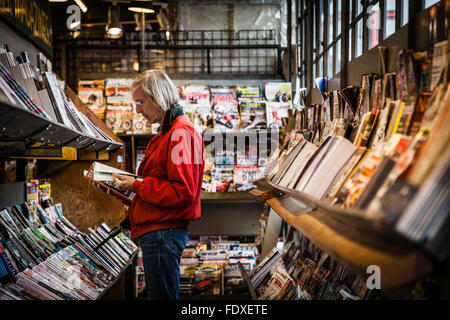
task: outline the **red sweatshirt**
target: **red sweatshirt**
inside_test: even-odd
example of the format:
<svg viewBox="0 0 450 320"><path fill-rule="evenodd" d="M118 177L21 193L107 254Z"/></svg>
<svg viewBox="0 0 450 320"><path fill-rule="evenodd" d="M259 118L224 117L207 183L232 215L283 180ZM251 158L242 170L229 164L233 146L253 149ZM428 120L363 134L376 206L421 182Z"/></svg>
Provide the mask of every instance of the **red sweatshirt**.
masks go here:
<svg viewBox="0 0 450 320"><path fill-rule="evenodd" d="M201 135L195 130L193 125L184 114L174 119L170 128L167 132L160 133L151 139L147 147L145 157L138 170L138 175L144 177L144 181L135 181L133 185L133 191L136 195L130 207L129 216L131 226L132 236L135 239L149 232L164 229L182 227L186 227L189 220L199 219L201 215L201 207L200 200L205 158L204 145Z"/></svg>

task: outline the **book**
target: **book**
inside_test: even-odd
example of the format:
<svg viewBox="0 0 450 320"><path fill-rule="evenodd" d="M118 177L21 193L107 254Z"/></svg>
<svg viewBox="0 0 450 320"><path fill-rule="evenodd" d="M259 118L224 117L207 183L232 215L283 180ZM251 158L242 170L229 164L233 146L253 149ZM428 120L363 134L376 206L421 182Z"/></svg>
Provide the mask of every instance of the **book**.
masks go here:
<svg viewBox="0 0 450 320"><path fill-rule="evenodd" d="M243 131L254 130L260 130L267 129L266 110L266 106L265 102L261 101L243 101L239 103L240 114L241 116L241 127Z"/></svg>
<svg viewBox="0 0 450 320"><path fill-rule="evenodd" d="M213 127L213 112L211 103L210 98L210 91L208 87L204 85L187 85L183 90L184 100L188 102L192 106L193 118L193 122L196 129L201 133Z"/></svg>
<svg viewBox="0 0 450 320"><path fill-rule="evenodd" d="M286 128L288 123L289 113L290 108L291 110L291 104L284 102L267 102L266 105L267 125L268 129L273 130L278 130L282 128Z"/></svg>
<svg viewBox="0 0 450 320"><path fill-rule="evenodd" d="M133 113L131 90L132 79L118 78L106 78L105 83L106 109L106 125L115 133L132 133Z"/></svg>
<svg viewBox="0 0 450 320"><path fill-rule="evenodd" d="M434 44L434 47L432 61L432 67L430 85L430 91L433 91L443 79L445 69L448 68L448 40Z"/></svg>
<svg viewBox="0 0 450 320"><path fill-rule="evenodd" d="M49 117L41 107L37 105L35 101L30 97L24 88L20 85L9 71L0 63L0 78L2 78L3 88L15 102L19 102L19 106L20 106L44 118L48 119Z"/></svg>
<svg viewBox="0 0 450 320"><path fill-rule="evenodd" d="M210 90L211 100L211 104L214 108L219 104L227 104L237 102L237 98L235 90L235 88L231 87L211 87Z"/></svg>
<svg viewBox="0 0 450 320"><path fill-rule="evenodd" d="M329 148L323 149L314 155L315 159L311 164L307 171L303 174L296 187L296 190L304 192L318 199L322 199L325 196L328 189L338 173L340 172L342 168L350 159L358 148L345 138L336 136L331 138Z"/></svg>
<svg viewBox="0 0 450 320"><path fill-rule="evenodd" d="M100 119L104 120L106 107L104 100L105 80L79 80L78 87L78 96Z"/></svg>
<svg viewBox="0 0 450 320"><path fill-rule="evenodd" d="M278 83L266 83L265 86L265 95L266 98L269 102L288 103L291 107L292 103L292 84L289 82L280 82Z"/></svg>
<svg viewBox="0 0 450 320"><path fill-rule="evenodd" d="M65 104L63 95L61 91L59 80L57 79L56 75L50 72L43 72L43 80L44 78L46 88L53 106L54 111L57 118L56 120L60 123L68 127L73 129L73 125L69 117Z"/></svg>
<svg viewBox="0 0 450 320"><path fill-rule="evenodd" d="M130 176L141 181L144 179L138 176L116 168L108 166L98 162L93 162L89 169L84 172L84 177L89 180L95 185L97 185L105 189L105 192L109 192L120 199L131 202L136 194L129 190L121 190L114 185L114 180L112 176L113 173Z"/></svg>
<svg viewBox="0 0 450 320"><path fill-rule="evenodd" d="M238 102L224 102L220 101L215 103L214 108L214 132L232 132L239 131L240 127L240 119L238 109Z"/></svg>

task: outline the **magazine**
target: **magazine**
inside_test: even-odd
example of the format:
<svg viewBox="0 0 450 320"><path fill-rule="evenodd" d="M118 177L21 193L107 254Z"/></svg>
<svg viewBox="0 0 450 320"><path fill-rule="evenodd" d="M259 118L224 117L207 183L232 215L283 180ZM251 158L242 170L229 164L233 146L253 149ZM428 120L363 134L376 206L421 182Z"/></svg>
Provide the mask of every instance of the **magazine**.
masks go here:
<svg viewBox="0 0 450 320"><path fill-rule="evenodd" d="M118 188L114 185L114 180L112 176L113 173L130 176L141 181L144 179L138 176L121 170L113 167L108 166L98 162L94 162L88 170L84 172L85 178L91 181L95 185L100 186L100 190L104 191L106 193L111 194L122 200L130 202L132 201L135 195L131 190L122 190Z"/></svg>

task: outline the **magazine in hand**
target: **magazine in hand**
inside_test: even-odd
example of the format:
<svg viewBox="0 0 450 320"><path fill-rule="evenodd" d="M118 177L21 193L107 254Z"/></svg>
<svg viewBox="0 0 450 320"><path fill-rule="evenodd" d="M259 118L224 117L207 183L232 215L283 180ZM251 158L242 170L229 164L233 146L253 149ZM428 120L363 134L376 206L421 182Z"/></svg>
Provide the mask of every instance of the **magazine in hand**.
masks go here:
<svg viewBox="0 0 450 320"><path fill-rule="evenodd" d="M97 162L93 162L89 170L84 172L85 178L89 180L96 185L102 187L101 189L106 191L120 199L130 202L132 201L135 195L131 190L122 190L115 186L113 177L112 176L113 173L130 176L142 182L143 178L138 176L116 168Z"/></svg>

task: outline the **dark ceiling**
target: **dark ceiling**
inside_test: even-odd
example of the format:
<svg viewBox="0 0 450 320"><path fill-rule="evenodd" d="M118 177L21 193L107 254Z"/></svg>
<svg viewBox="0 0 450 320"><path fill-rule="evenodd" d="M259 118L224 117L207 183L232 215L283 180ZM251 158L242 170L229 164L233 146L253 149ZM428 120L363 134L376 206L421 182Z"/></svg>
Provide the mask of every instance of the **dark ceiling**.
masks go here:
<svg viewBox="0 0 450 320"><path fill-rule="evenodd" d="M82 0L88 9L86 13L81 12L82 33L86 36L98 35L104 32L106 23L108 19L108 9L112 2L111 0ZM69 0L65 2L54 2L50 3L52 19L52 25L54 34L69 33L66 23L69 14L66 13L67 7L76 3L72 0ZM120 18L124 31L131 31L135 29L136 25L135 22L134 13L127 9L129 1L119 1L115 2L120 6ZM146 14L146 21L150 21L151 30L156 31L160 30L160 26L158 22L156 22L156 15L161 9L163 4L167 4L169 0L158 0L152 2L156 13Z"/></svg>

